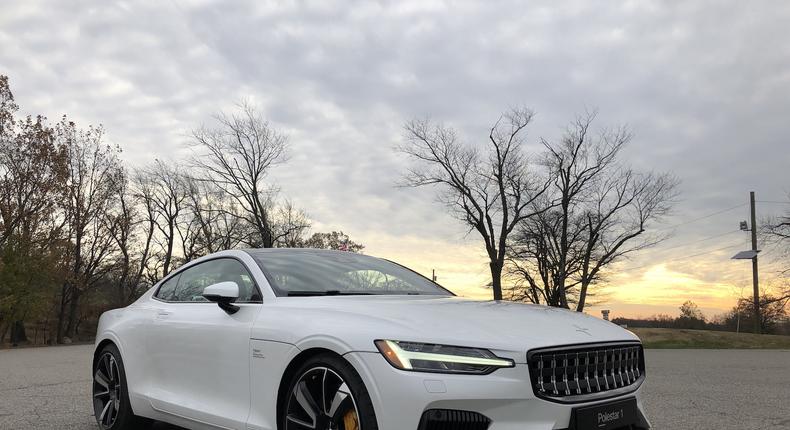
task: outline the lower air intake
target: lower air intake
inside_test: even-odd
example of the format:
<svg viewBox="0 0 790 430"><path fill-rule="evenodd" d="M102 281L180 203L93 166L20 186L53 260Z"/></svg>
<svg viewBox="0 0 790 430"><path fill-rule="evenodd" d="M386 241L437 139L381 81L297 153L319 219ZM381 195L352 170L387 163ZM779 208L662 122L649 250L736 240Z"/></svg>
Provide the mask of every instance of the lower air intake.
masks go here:
<svg viewBox="0 0 790 430"><path fill-rule="evenodd" d="M492 421L487 417L476 412L457 410L435 409L425 411L420 421L419 430L486 430Z"/></svg>

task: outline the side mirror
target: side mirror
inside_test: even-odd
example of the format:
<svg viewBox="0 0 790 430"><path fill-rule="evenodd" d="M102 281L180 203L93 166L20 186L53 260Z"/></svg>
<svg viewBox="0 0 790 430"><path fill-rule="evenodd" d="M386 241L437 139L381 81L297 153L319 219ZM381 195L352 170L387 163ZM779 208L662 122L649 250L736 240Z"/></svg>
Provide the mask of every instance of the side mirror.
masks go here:
<svg viewBox="0 0 790 430"><path fill-rule="evenodd" d="M210 285L203 290L202 296L208 300L217 303L219 307L229 314L235 314L240 308L232 303L239 298L239 286L234 282L228 281L226 282L221 282Z"/></svg>

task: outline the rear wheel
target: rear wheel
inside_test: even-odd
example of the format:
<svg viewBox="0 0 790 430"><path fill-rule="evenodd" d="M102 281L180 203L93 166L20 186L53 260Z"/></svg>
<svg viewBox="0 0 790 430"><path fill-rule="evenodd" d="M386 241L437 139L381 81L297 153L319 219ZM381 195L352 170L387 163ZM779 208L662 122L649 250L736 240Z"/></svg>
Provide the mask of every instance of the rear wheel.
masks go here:
<svg viewBox="0 0 790 430"><path fill-rule="evenodd" d="M288 387L287 398L283 405L283 409L280 430L377 430L376 418L369 395L361 379L353 368L343 359L335 355L323 354L306 361L295 373Z"/></svg>
<svg viewBox="0 0 790 430"><path fill-rule="evenodd" d="M93 395L94 415L101 429L112 430L129 430L143 428L150 425L150 420L134 416L130 405L124 367L119 350L111 343L103 348L94 364L93 375Z"/></svg>

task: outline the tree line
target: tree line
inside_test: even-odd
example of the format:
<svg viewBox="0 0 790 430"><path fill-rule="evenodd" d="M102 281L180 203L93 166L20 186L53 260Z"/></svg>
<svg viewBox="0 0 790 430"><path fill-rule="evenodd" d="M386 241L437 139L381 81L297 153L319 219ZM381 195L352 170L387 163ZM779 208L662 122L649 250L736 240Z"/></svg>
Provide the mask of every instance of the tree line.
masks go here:
<svg viewBox="0 0 790 430"><path fill-rule="evenodd" d="M241 103L235 112L215 114L213 125L198 127L190 135L192 158L180 164L159 159L137 169L124 165L120 157L122 148L107 143L103 126L80 126L65 116L55 123L42 116L21 116L7 77L0 75L0 345L10 336L13 343L31 337L35 343L66 343L80 334L80 325L90 324L105 309L127 305L173 269L193 259L221 250L242 247L309 247L359 251L364 247L341 232L311 232L308 214L281 195L268 176L273 167L288 161L288 137L268 123L251 104Z"/></svg>
<svg viewBox="0 0 790 430"><path fill-rule="evenodd" d="M267 122L254 105L242 102L235 111L216 113L211 123L189 132L190 157L177 163L158 159L136 169L122 163L120 147L106 144L103 126L79 126L65 116L55 123L42 116L20 116L7 76L0 76L0 342L26 337L25 327L34 324L34 342L65 342L79 334L81 325L88 324L107 308L127 305L178 265L219 250L243 247L308 247L360 251L364 247L341 232L312 232L309 216L280 193L269 177L272 169L288 161L289 147L287 136ZM427 119L415 119L404 124L405 137L398 150L412 160L401 185L412 187L436 186L438 201L473 234L480 236L490 271L492 298L547 304L581 311L601 298L596 291L610 273L613 265L668 238L660 223L671 212L680 182L672 173L637 170L623 160L623 153L635 136L627 126L598 126L597 112L591 110L575 117L557 138L537 138L531 146L526 136L535 114L526 107L505 110L478 143L466 141L454 127ZM778 217L764 231L788 250L788 217ZM786 307L790 293L765 298Z"/></svg>
<svg viewBox="0 0 790 430"><path fill-rule="evenodd" d="M661 328L707 330L738 332L750 332L753 325L754 311L754 304L752 298L741 298L731 310L712 317L706 317L695 303L691 301L684 302L679 309L680 314L676 317L665 314L656 315L646 318L631 318L619 317L612 319L614 323L629 327L646 328ZM787 298L783 299L776 295L763 295L760 302L760 326L762 334L790 335L790 323L787 310Z"/></svg>

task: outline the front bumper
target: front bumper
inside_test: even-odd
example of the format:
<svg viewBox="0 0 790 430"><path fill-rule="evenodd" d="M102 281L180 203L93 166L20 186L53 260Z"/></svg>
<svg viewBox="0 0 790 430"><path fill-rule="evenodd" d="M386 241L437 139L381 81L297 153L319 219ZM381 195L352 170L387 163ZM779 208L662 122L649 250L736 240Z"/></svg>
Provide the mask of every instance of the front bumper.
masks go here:
<svg viewBox="0 0 790 430"><path fill-rule="evenodd" d="M532 391L527 364L518 364L512 368L500 369L488 375L454 375L404 371L393 368L379 353L367 352L352 352L345 356L360 374L373 402L380 430L417 430L423 413L430 409L443 409L471 411L483 414L491 420L490 430L551 430L572 428L571 417L573 408L607 402L614 399L636 397L640 416L644 418L643 409L640 397L640 388L633 392L618 397L581 404L560 404L537 398ZM644 428L649 428L649 423L644 419Z"/></svg>

